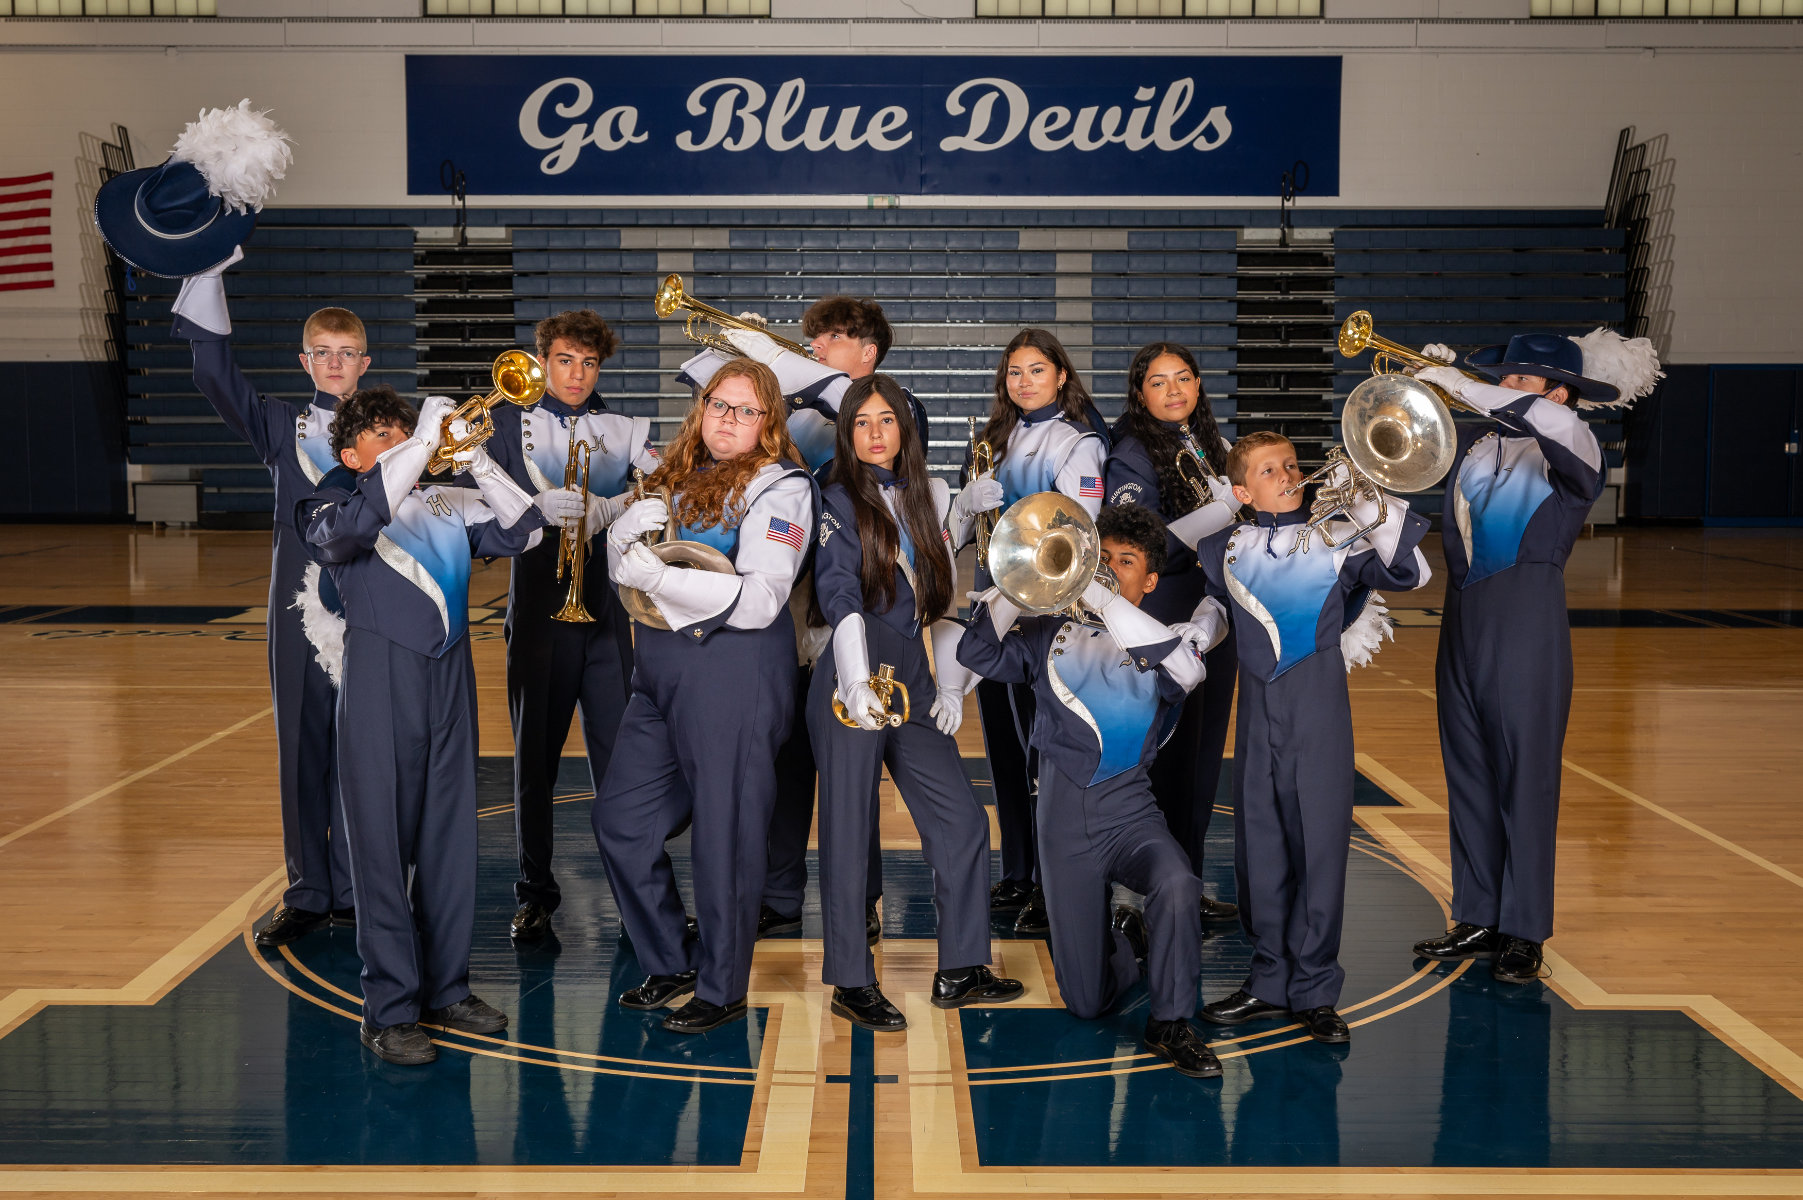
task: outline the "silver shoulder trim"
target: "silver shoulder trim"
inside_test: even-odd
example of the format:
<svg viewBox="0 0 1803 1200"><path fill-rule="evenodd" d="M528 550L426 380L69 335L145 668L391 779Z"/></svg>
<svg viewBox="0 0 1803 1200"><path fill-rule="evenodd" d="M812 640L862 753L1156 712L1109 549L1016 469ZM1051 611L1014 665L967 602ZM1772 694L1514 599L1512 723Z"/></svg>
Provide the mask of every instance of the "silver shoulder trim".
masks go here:
<svg viewBox="0 0 1803 1200"><path fill-rule="evenodd" d="M1468 455L1464 463L1461 463L1461 470L1452 478L1450 490L1453 495L1453 516L1463 547L1468 573L1471 567L1473 548L1473 543L1469 500L1462 488L1460 477L1466 464L1471 461Z"/></svg>
<svg viewBox="0 0 1803 1200"><path fill-rule="evenodd" d="M1099 752L1103 747L1103 739L1097 723L1084 703L1065 684L1056 668L1053 658L1048 654L1046 662L1048 679L1058 699L1087 725L1095 736Z"/></svg>
<svg viewBox="0 0 1803 1200"><path fill-rule="evenodd" d="M1230 566L1223 564L1223 573L1231 598L1261 624L1267 633L1271 643L1274 661L1282 661L1281 636L1274 620L1266 607L1236 576Z"/></svg>
<svg viewBox="0 0 1803 1200"><path fill-rule="evenodd" d="M445 597L436 581L422 565L396 543L385 532L378 535L376 550L381 559L424 593L434 602L447 637L450 631Z"/></svg>
<svg viewBox="0 0 1803 1200"><path fill-rule="evenodd" d="M521 453L525 461L526 472L536 492L541 492L561 487L561 481L554 483L546 476L533 459L532 455L524 449L527 425L524 418L531 414L524 414L521 425L522 436ZM553 419L549 422L553 425L559 424ZM574 436L573 429L569 436ZM568 447L566 438L566 455Z"/></svg>
<svg viewBox="0 0 1803 1200"><path fill-rule="evenodd" d="M317 484L323 477L325 473L315 464L306 451L304 445L305 433L297 431L294 443L294 451L302 471L310 483Z"/></svg>

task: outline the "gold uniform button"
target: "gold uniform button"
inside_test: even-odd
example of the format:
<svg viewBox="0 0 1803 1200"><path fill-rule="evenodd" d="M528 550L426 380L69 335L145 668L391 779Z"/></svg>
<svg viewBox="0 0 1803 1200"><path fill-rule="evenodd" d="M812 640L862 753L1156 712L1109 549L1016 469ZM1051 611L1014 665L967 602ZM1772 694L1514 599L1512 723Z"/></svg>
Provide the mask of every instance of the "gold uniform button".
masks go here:
<svg viewBox="0 0 1803 1200"><path fill-rule="evenodd" d="M1237 561L1237 556L1233 555L1229 555L1226 561L1231 564Z"/></svg>

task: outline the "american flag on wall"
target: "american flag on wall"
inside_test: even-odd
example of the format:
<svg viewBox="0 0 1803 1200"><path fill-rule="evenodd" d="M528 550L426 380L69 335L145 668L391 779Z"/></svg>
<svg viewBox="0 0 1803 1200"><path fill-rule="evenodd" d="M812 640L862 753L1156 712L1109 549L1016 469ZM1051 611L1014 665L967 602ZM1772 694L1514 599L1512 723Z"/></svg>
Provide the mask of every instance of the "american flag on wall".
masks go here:
<svg viewBox="0 0 1803 1200"><path fill-rule="evenodd" d="M51 201L53 173L0 178L0 291L49 288L53 286L50 234Z"/></svg>

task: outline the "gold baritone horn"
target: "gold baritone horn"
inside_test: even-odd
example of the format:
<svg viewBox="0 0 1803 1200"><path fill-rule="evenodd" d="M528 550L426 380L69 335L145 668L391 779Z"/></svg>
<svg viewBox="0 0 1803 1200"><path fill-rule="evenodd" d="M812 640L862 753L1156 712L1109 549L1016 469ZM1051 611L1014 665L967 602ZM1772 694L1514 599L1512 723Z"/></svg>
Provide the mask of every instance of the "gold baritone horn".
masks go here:
<svg viewBox="0 0 1803 1200"><path fill-rule="evenodd" d="M454 466L453 458L456 454L486 442L495 433L490 409L503 402L527 408L542 398L546 388L546 375L542 364L533 354L517 349L504 352L495 359L492 368L493 390L486 395L466 401L444 419L440 446L429 459L426 469L433 474L439 474ZM452 423L466 421L471 427L467 435L460 439L453 437L450 432Z"/></svg>
<svg viewBox="0 0 1803 1200"><path fill-rule="evenodd" d="M730 357L739 357L741 352L723 335L726 329L747 330L766 334L779 345L805 358L811 358L811 351L800 344L776 334L757 323L733 316L686 293L680 274L668 274L654 296L654 309L658 317L667 318L679 312L684 314L683 333L692 341L710 348ZM705 327L710 324L718 328L711 331Z"/></svg>
<svg viewBox="0 0 1803 1200"><path fill-rule="evenodd" d="M666 527L659 536L655 531L646 535L644 541L665 564L673 568L702 570L726 574L736 574L733 564L724 553L706 544L677 538L679 527L674 496L669 489L658 489L654 494L664 500L669 511ZM671 627L648 593L638 588L622 585L618 590L622 605L632 620L651 628L668 631ZM643 472L637 475L635 486L635 501L646 497Z"/></svg>
<svg viewBox="0 0 1803 1200"><path fill-rule="evenodd" d="M561 532L556 578L561 581L568 575L569 583L564 603L551 619L569 623L594 623L583 601L589 535L587 502L593 447L586 440L575 437L573 429L563 485L566 490L575 490L584 502L583 510L573 523L565 522Z"/></svg>
<svg viewBox="0 0 1803 1200"><path fill-rule="evenodd" d="M890 727L898 727L909 721L910 711L909 693L905 684L894 678L894 668L888 664L882 664L874 675L870 676L868 683L883 708L882 722ZM836 691L832 701L832 709L836 718L844 725L851 728L861 728L851 715ZM893 699L897 692L900 696L900 709L896 710Z"/></svg>

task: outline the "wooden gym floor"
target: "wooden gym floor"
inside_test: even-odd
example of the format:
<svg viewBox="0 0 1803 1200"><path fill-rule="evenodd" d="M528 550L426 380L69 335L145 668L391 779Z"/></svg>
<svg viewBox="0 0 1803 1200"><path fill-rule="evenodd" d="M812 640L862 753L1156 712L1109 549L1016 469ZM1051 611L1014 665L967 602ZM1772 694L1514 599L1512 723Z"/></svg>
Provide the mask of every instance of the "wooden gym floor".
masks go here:
<svg viewBox="0 0 1803 1200"><path fill-rule="evenodd" d="M268 535L81 526L0 527L0 1193L32 1195L847 1195L1803 1195L1803 683L1803 533L1786 530L1617 530L1581 541L1568 572L1578 672L1560 828L1559 923L1544 984L1501 989L1484 970L1421 966L1407 946L1441 927L1448 888L1447 837L1432 695L1439 586L1391 599L1401 627L1376 664L1351 676L1361 775L1345 931L1351 1048L1334 1054L1276 1020L1219 1038L1227 1075L1216 1084L1185 1080L1138 1053L1143 998L1094 1023L1059 1009L1044 945L997 928L997 964L1031 986L1023 1004L944 1015L923 1002L932 964L930 891L904 807L885 804L884 985L911 1016L908 1034L873 1037L826 1015L813 905L801 934L759 944L748 1023L685 1042L609 1002L637 976L588 835L586 764L565 759L557 867L566 894L554 946L517 954L506 939L512 848L500 619L506 567L478 567L471 593L484 751L475 988L514 1016L504 1039L451 1037L437 1065L408 1072L378 1063L355 1043L357 956L345 932L322 932L268 955L247 940L283 884L263 636ZM1248 951L1236 930L1205 942L1203 999L1218 999L1239 982ZM1206 887L1231 898L1231 828L1215 821ZM981 740L971 719L959 738L982 793Z"/></svg>

